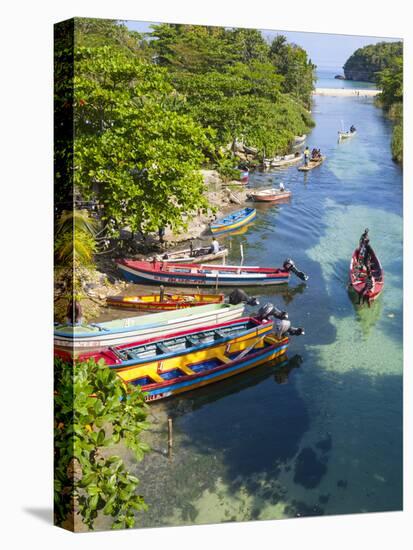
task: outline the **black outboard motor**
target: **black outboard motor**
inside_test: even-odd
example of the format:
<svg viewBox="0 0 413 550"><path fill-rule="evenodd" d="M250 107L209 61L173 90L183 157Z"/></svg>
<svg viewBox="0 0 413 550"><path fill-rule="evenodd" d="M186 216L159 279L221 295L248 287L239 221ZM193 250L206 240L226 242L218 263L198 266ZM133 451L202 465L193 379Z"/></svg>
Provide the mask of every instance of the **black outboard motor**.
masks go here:
<svg viewBox="0 0 413 550"><path fill-rule="evenodd" d="M295 265L294 261L291 258L284 260L283 267L286 271L294 273L297 277L304 281L307 281L309 277L303 272L298 270Z"/></svg>
<svg viewBox="0 0 413 550"><path fill-rule="evenodd" d="M258 311L256 318L262 320L268 319L272 316L278 319L283 320L288 319L288 314L286 311L282 311L277 308L271 303L267 303L261 307Z"/></svg>
<svg viewBox="0 0 413 550"><path fill-rule="evenodd" d="M246 294L247 293L242 290L237 288L232 291L229 296L229 303L232 305L237 305L243 302L251 306L258 306L259 302L256 297L251 297Z"/></svg>

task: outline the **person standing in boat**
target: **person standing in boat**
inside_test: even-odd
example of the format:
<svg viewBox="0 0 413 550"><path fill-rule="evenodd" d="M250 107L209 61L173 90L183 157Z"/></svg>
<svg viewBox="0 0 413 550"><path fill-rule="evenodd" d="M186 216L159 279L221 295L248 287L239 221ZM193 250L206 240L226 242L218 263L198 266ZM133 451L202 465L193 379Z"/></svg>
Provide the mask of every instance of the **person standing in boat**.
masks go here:
<svg viewBox="0 0 413 550"><path fill-rule="evenodd" d="M356 132L356 129L354 125L351 125L350 129L350 133L352 133Z"/></svg>
<svg viewBox="0 0 413 550"><path fill-rule="evenodd" d="M279 187L279 191L281 192L285 192L285 187L283 182L280 182Z"/></svg>
<svg viewBox="0 0 413 550"><path fill-rule="evenodd" d="M310 151L308 145L307 145L304 151L304 160L305 166L308 166L309 161L310 157Z"/></svg>

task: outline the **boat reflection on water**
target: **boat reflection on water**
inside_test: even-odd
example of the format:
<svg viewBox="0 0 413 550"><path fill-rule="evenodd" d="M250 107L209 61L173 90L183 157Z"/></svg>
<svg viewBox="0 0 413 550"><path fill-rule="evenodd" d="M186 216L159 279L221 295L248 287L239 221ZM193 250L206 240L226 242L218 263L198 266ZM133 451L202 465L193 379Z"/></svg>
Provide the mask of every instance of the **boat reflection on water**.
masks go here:
<svg viewBox="0 0 413 550"><path fill-rule="evenodd" d="M296 354L290 358L286 355L275 359L250 371L216 383L206 387L191 391L169 400L165 400L162 405L167 408L167 415L175 417L181 416L193 412L222 399L249 389L273 377L274 382L278 385L286 384L292 371L299 368L304 360L300 355Z"/></svg>
<svg viewBox="0 0 413 550"><path fill-rule="evenodd" d="M368 337L371 331L380 319L382 314L382 297L378 298L370 304L370 308L366 303L362 305L358 303L359 298L350 287L348 293L354 309L356 320L361 328L361 332L364 337Z"/></svg>
<svg viewBox="0 0 413 550"><path fill-rule="evenodd" d="M258 287L256 292L252 292L255 290L250 288L250 293L255 295L260 301L262 304L266 301L271 301L277 298L282 299L285 305L290 304L297 296L302 294L307 286L306 282L302 282L295 287L291 287L284 285L275 286L270 288Z"/></svg>

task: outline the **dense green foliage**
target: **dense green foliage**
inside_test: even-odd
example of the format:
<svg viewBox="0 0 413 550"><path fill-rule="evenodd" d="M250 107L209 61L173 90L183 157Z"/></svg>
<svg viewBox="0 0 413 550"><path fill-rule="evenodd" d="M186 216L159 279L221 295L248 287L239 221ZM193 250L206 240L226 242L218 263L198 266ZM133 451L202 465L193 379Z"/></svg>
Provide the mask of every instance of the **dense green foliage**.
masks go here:
<svg viewBox="0 0 413 550"><path fill-rule="evenodd" d="M313 123L308 111L314 79L314 68L303 49L286 42L285 37L277 37L271 45L266 42L259 31L169 24L156 25L150 40L128 29L119 22L89 19L76 19L74 57L74 184L83 199L98 199L101 217L109 232L116 235L122 227L144 234L169 226L176 232L184 228L188 219L209 207L203 193L203 180L198 170L206 163L221 167L232 158L226 146L237 138L269 155L287 152L295 135L306 133Z"/></svg>
<svg viewBox="0 0 413 550"><path fill-rule="evenodd" d="M236 138L244 139L246 143L270 154L287 152L294 136L304 134L313 124L307 110L310 104L314 80L314 67L303 50L297 46L288 44L284 37L276 37L271 45L266 42L259 31L248 29L229 29L183 25L162 24L154 26L153 35L157 38L149 44L155 52L157 62L168 69L175 87L187 100L180 107L202 125L213 129L216 148L230 143Z"/></svg>
<svg viewBox="0 0 413 550"><path fill-rule="evenodd" d="M126 387L118 376L104 365L91 360L87 362L76 363L55 359L55 409L54 414L55 480L54 487L56 524L63 524L74 529L74 514L78 513L85 524L92 529L98 513L114 517L113 528L133 527L135 523L134 511L147 509L143 499L136 492L139 480L129 473L120 456L108 456L108 448L122 441L133 451L137 460L141 460L148 447L141 441L141 432L147 428L145 400L139 387Z"/></svg>
<svg viewBox="0 0 413 550"><path fill-rule="evenodd" d="M343 68L346 79L372 82L376 82L378 73L391 66L395 58L402 56L403 48L401 40L400 42L382 42L375 44L368 45L355 51L346 62Z"/></svg>
<svg viewBox="0 0 413 550"><path fill-rule="evenodd" d="M185 114L178 112L177 105L180 99L172 86L164 69L110 47L82 48L75 50L75 100L77 107L75 111L75 185L85 198L92 198L96 193L103 208L102 219L115 231L128 225L132 231L149 232L169 224L176 231L185 225L185 217L207 206L202 193L203 183L198 170L204 158L203 151L210 149L207 131Z"/></svg>
<svg viewBox="0 0 413 550"><path fill-rule="evenodd" d="M378 99L380 103L394 122L394 126L391 146L392 150L393 159L402 164L403 158L403 57L400 56L393 59L392 63L377 75L377 81L378 85L382 91Z"/></svg>

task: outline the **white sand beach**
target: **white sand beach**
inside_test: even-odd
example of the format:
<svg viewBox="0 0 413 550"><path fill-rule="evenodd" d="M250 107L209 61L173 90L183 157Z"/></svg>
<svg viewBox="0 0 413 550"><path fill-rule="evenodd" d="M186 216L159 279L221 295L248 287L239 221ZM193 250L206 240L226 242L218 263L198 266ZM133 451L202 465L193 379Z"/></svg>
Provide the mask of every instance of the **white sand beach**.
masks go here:
<svg viewBox="0 0 413 550"><path fill-rule="evenodd" d="M368 97L375 96L379 94L381 90L375 89L363 89L341 88L316 88L313 93L313 95L328 96L348 96L355 97L353 96Z"/></svg>

